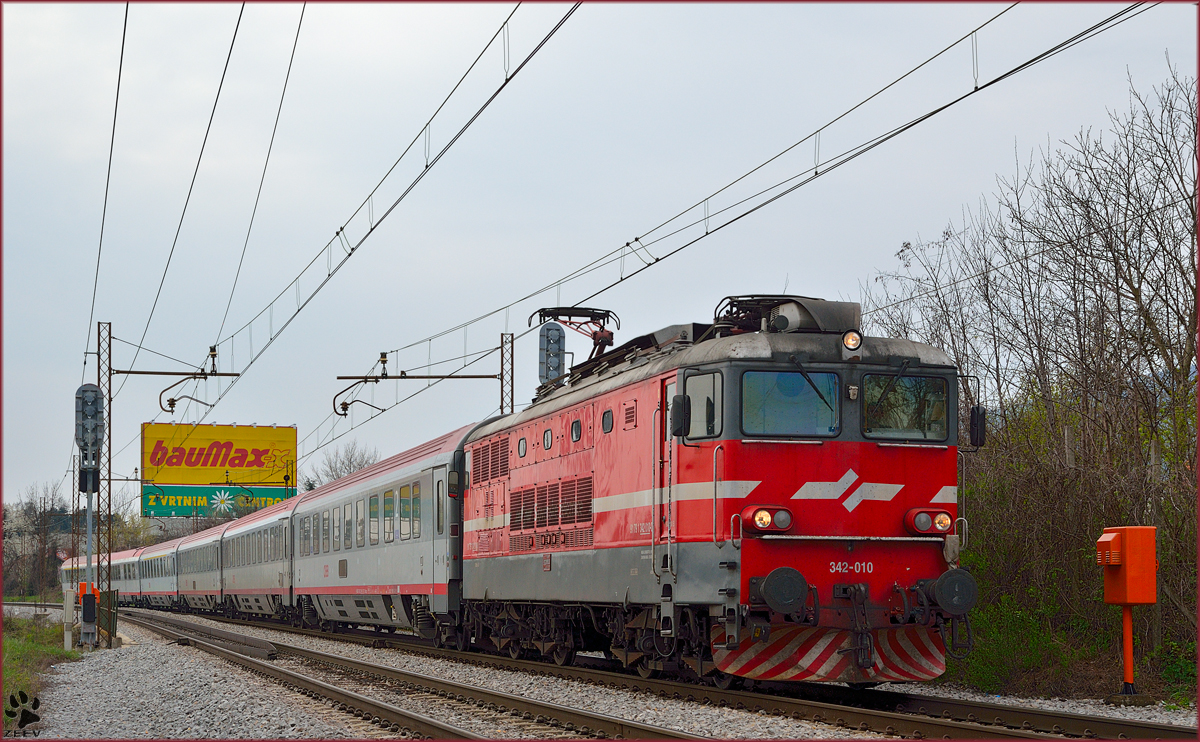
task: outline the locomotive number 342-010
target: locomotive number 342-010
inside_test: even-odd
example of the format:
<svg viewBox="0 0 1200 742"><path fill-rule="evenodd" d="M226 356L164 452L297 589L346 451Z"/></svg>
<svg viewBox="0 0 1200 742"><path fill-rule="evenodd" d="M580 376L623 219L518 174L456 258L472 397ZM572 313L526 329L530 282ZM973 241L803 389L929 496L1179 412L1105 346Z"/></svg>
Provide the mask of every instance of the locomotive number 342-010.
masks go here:
<svg viewBox="0 0 1200 742"><path fill-rule="evenodd" d="M873 572L873 562L842 562L830 562L830 569L831 573L841 573L846 574L850 573L859 574L869 574Z"/></svg>

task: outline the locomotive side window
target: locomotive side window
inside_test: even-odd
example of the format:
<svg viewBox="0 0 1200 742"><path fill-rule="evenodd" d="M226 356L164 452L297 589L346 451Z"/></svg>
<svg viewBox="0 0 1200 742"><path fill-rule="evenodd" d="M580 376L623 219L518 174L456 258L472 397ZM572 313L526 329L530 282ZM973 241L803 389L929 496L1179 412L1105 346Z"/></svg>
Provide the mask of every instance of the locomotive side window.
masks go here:
<svg viewBox="0 0 1200 742"><path fill-rule="evenodd" d="M384 507L383 516L384 520L383 527L383 533L385 542L392 542L394 538L394 494L393 490L387 490L384 494Z"/></svg>
<svg viewBox="0 0 1200 742"><path fill-rule="evenodd" d="M415 482L412 486L412 507L411 511L412 523L412 534L413 538L420 538L421 534L421 529L420 484Z"/></svg>
<svg viewBox="0 0 1200 742"><path fill-rule="evenodd" d="M602 416L602 431L607 434L611 432L613 428L613 413L611 409L605 410Z"/></svg>
<svg viewBox="0 0 1200 742"><path fill-rule="evenodd" d="M352 548L353 544L353 532L354 528L352 516L351 503L347 502L344 511L345 515L344 520L345 525L344 532L344 548L348 550Z"/></svg>
<svg viewBox="0 0 1200 742"><path fill-rule="evenodd" d="M369 499L369 529L370 545L376 545L379 543L379 495L371 495Z"/></svg>
<svg viewBox="0 0 1200 742"><path fill-rule="evenodd" d="M365 503L364 499L358 499L355 503L355 517L357 522L356 537L356 544L360 549L366 545L366 525L364 507Z"/></svg>
<svg viewBox="0 0 1200 742"><path fill-rule="evenodd" d="M518 440L518 455L520 458L524 458L527 452L527 448L526 439L523 437Z"/></svg>
<svg viewBox="0 0 1200 742"><path fill-rule="evenodd" d="M835 373L809 372L807 376L797 371L746 371L742 379L742 429L745 434L769 436L833 436L838 433L840 424L838 412L839 380Z"/></svg>
<svg viewBox="0 0 1200 742"><path fill-rule="evenodd" d="M580 440L581 434L581 420L574 420L571 425L571 441L576 442Z"/></svg>
<svg viewBox="0 0 1200 742"><path fill-rule="evenodd" d="M906 376L901 377L869 374L863 378L863 434L873 438L938 440L943 442L947 437L947 384L945 379L936 377Z"/></svg>
<svg viewBox="0 0 1200 742"><path fill-rule="evenodd" d="M686 377L684 393L691 399L692 410L691 423L688 438L700 438L718 436L722 431L722 377L719 372Z"/></svg>
<svg viewBox="0 0 1200 742"><path fill-rule="evenodd" d="M553 432L548 428L543 435L543 446L545 450L550 450L552 446L553 440Z"/></svg>
<svg viewBox="0 0 1200 742"><path fill-rule="evenodd" d="M406 540L411 537L410 527L411 521L411 488L407 485L400 488L399 515L399 539Z"/></svg>
<svg viewBox="0 0 1200 742"><path fill-rule="evenodd" d="M332 508L332 544L334 552L340 550L341 546L341 506Z"/></svg>
<svg viewBox="0 0 1200 742"><path fill-rule="evenodd" d="M331 548L330 543L330 531L331 529L330 512L327 510L322 513L322 527L321 531L322 535L322 551L328 554Z"/></svg>

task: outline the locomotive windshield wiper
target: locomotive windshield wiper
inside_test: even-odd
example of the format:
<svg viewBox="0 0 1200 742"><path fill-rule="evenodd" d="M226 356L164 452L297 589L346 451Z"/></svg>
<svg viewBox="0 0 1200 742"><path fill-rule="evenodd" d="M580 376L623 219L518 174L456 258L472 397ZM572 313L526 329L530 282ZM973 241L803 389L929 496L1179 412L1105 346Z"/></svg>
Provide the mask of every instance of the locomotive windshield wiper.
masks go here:
<svg viewBox="0 0 1200 742"><path fill-rule="evenodd" d="M897 382L905 373L910 364L910 360L904 360L901 364L900 368L897 374L890 379L880 396L868 411L865 420L868 422L873 419L875 414Z"/></svg>
<svg viewBox="0 0 1200 742"><path fill-rule="evenodd" d="M813 380L803 366L797 359L795 355L790 355L789 359L798 369L804 378L825 405L834 413L834 410L832 406L819 389Z"/></svg>

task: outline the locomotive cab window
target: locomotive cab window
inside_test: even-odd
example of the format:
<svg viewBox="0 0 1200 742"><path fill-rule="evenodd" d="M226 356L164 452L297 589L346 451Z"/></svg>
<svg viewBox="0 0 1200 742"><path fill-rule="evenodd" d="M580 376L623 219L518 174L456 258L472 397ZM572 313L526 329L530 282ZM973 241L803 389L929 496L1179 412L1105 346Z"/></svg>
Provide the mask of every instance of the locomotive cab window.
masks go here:
<svg viewBox="0 0 1200 742"><path fill-rule="evenodd" d="M684 394L691 399L691 423L687 438L701 438L719 436L722 431L722 377L720 373L710 373L686 377Z"/></svg>
<svg viewBox="0 0 1200 742"><path fill-rule="evenodd" d="M611 432L613 427L613 414L611 409L605 410L602 416L602 431L606 434Z"/></svg>
<svg viewBox="0 0 1200 742"><path fill-rule="evenodd" d="M947 384L944 378L920 376L900 376L867 374L863 380L863 432L866 437L894 439L947 440Z"/></svg>
<svg viewBox="0 0 1200 742"><path fill-rule="evenodd" d="M837 435L839 428L839 377L834 373L808 371L807 376L798 371L746 371L742 378L742 429L745 434L764 436L811 436L828 437Z"/></svg>

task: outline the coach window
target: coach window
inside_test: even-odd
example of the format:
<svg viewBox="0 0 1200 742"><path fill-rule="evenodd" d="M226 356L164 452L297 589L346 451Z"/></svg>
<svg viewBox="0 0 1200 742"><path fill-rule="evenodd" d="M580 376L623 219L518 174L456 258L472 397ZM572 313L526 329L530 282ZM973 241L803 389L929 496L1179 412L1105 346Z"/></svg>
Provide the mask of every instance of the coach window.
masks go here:
<svg viewBox="0 0 1200 742"><path fill-rule="evenodd" d="M420 484L415 482L412 486L412 534L413 538L420 538L421 534L421 511Z"/></svg>
<svg viewBox="0 0 1200 742"><path fill-rule="evenodd" d="M385 542L391 543L394 539L394 490L388 490L384 492L383 513L383 534Z"/></svg>
<svg viewBox="0 0 1200 742"><path fill-rule="evenodd" d="M291 552L289 534L289 528L286 524L283 528L283 553L282 555L285 560L289 558Z"/></svg>
<svg viewBox="0 0 1200 742"><path fill-rule="evenodd" d="M263 563L264 559L263 554L263 535L261 531L257 531L255 534L255 558L256 563Z"/></svg>
<svg viewBox="0 0 1200 742"><path fill-rule="evenodd" d="M329 553L331 548L330 543L330 528L331 524L330 517L330 512L327 510L322 513L322 551L325 553Z"/></svg>
<svg viewBox="0 0 1200 742"><path fill-rule="evenodd" d="M613 428L613 413L611 409L605 410L602 416L602 431L606 434L611 432Z"/></svg>
<svg viewBox="0 0 1200 742"><path fill-rule="evenodd" d="M334 552L340 550L341 546L341 506L332 508L332 544Z"/></svg>
<svg viewBox="0 0 1200 742"><path fill-rule="evenodd" d="M311 554L321 554L321 536L320 536L322 517L320 512L315 512L312 517L312 527L310 536Z"/></svg>
<svg viewBox="0 0 1200 742"><path fill-rule="evenodd" d="M360 549L366 545L366 530L365 499L358 499L355 503L356 531L356 544Z"/></svg>
<svg viewBox="0 0 1200 742"><path fill-rule="evenodd" d="M444 480L438 479L435 486L436 494L436 502L435 507L436 525L437 535L443 534L444 526ZM521 446L523 449L525 439L521 438Z"/></svg>
<svg viewBox="0 0 1200 742"><path fill-rule="evenodd" d="M581 420L574 420L571 425L571 441L576 442L580 440L581 434Z"/></svg>
<svg viewBox="0 0 1200 742"><path fill-rule="evenodd" d="M517 450L519 458L524 458L527 452L527 448L526 439L523 437L521 437L518 442Z"/></svg>
<svg viewBox="0 0 1200 742"><path fill-rule="evenodd" d="M719 436L722 431L722 375L716 372L686 377L684 393L691 399L691 424L688 434L688 438L701 438Z"/></svg>
<svg viewBox="0 0 1200 742"><path fill-rule="evenodd" d="M343 539L344 537L344 548L348 550L352 548L353 544L353 528L354 530L352 515L351 505L348 501L345 506L344 524L345 524Z"/></svg>
<svg viewBox="0 0 1200 742"><path fill-rule="evenodd" d="M402 541L411 538L410 524L411 526L411 488L407 485L400 488L398 522L399 520L399 537Z"/></svg>
<svg viewBox="0 0 1200 742"><path fill-rule="evenodd" d="M371 495L369 499L369 530L370 544L375 545L379 543L379 495Z"/></svg>
<svg viewBox="0 0 1200 742"><path fill-rule="evenodd" d="M552 430L548 429L543 433L543 446L545 450L550 450L552 446L553 440L553 434Z"/></svg>

